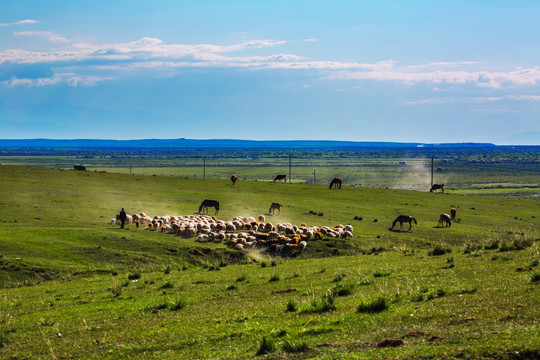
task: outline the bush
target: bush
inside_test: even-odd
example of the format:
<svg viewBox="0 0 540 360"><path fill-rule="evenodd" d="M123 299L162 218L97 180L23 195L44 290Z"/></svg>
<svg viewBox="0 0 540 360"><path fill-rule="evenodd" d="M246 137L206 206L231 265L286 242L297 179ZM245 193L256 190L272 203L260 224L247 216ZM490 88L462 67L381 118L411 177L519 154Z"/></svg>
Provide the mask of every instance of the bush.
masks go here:
<svg viewBox="0 0 540 360"><path fill-rule="evenodd" d="M275 274L269 279L269 282L275 282L280 280L280 279L279 275Z"/></svg>
<svg viewBox="0 0 540 360"><path fill-rule="evenodd" d="M376 313L384 311L388 309L388 304L386 300L386 296L381 295L377 297L368 301L361 300L361 302L357 308L357 312L362 313Z"/></svg>
<svg viewBox="0 0 540 360"><path fill-rule="evenodd" d="M340 282L345 276L345 274L343 273L338 273L340 274L336 274L333 280L333 282Z"/></svg>
<svg viewBox="0 0 540 360"><path fill-rule="evenodd" d="M258 356L267 354L268 353L273 352L275 349L275 341L272 339L265 336L263 336L257 352L256 353Z"/></svg>
<svg viewBox="0 0 540 360"><path fill-rule="evenodd" d="M532 275L531 280L531 282L534 283L539 283L540 281L540 272L536 272Z"/></svg>
<svg viewBox="0 0 540 360"><path fill-rule="evenodd" d="M301 313L321 313L335 310L336 306L334 302L335 295L329 291L322 297L320 302L313 300L309 306L302 308Z"/></svg>
<svg viewBox="0 0 540 360"><path fill-rule="evenodd" d="M231 290L236 290L237 288L238 287L234 284L230 285L229 284L226 288L226 290L230 291Z"/></svg>

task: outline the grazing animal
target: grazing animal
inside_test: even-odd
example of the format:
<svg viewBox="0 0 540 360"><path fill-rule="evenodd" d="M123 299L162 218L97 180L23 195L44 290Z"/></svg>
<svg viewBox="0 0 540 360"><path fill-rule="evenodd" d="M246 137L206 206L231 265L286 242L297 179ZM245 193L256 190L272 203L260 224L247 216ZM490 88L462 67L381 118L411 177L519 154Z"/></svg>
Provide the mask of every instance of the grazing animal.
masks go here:
<svg viewBox="0 0 540 360"><path fill-rule="evenodd" d="M204 199L199 208L199 213L204 210L206 214L207 212L208 214L208 207L214 207L216 212L215 211L215 215L218 215L220 206L218 201L214 200L210 200Z"/></svg>
<svg viewBox="0 0 540 360"><path fill-rule="evenodd" d="M76 165L73 166L73 167L75 171L86 171L86 170L85 166L78 164Z"/></svg>
<svg viewBox="0 0 540 360"><path fill-rule="evenodd" d="M431 187L430 192L434 192L438 190L439 190L444 193L444 184L433 184Z"/></svg>
<svg viewBox="0 0 540 360"><path fill-rule="evenodd" d="M341 189L342 184L343 182L342 178L338 177L337 177L333 179L330 184L329 189L332 189L333 186L336 189Z"/></svg>
<svg viewBox="0 0 540 360"><path fill-rule="evenodd" d="M239 178L235 175L232 175L231 178L232 184L234 187L236 183L238 179Z"/></svg>
<svg viewBox="0 0 540 360"><path fill-rule="evenodd" d="M449 214L443 213L442 215L441 213L438 224L439 227L443 227L445 225L448 227L452 226L451 225L451 218Z"/></svg>
<svg viewBox="0 0 540 360"><path fill-rule="evenodd" d="M412 224L413 220L414 222L417 226L417 222L415 218L411 216L405 215L399 215L394 221L390 230L392 230L398 221L400 224L400 230L403 229L403 223L408 222L410 226L408 230L409 232L412 228Z"/></svg>
<svg viewBox="0 0 540 360"><path fill-rule="evenodd" d="M265 221L265 216L263 215L259 215L259 216L258 218L260 223L264 223Z"/></svg>
<svg viewBox="0 0 540 360"><path fill-rule="evenodd" d="M273 181L276 182L276 181L280 181L282 180L286 182L287 178L286 174L280 174L276 176Z"/></svg>
<svg viewBox="0 0 540 360"><path fill-rule="evenodd" d="M451 216L451 220L454 220L457 214L457 210L455 208L451 208L450 214Z"/></svg>
<svg viewBox="0 0 540 360"><path fill-rule="evenodd" d="M275 211L277 208L278 212L278 216L280 214L280 210L282 206L283 205L277 202L272 202L272 203L269 209L269 214L274 214L275 216Z"/></svg>

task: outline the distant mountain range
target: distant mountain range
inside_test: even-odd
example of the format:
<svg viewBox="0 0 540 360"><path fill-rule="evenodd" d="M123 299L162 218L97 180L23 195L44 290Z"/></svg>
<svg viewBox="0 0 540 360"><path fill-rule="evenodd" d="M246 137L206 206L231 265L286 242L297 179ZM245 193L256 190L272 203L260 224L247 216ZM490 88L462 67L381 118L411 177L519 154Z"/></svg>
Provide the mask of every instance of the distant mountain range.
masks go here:
<svg viewBox="0 0 540 360"><path fill-rule="evenodd" d="M419 143L384 142L366 142L319 140L260 140L209 139L203 140L179 138L180 139L157 139L123 140L77 139L0 139L0 148L54 148L69 149L114 148L118 149L133 148L146 148L150 149L169 148L231 148L254 149L335 149L368 148L389 148L438 147L444 148L461 147L494 147L498 146L490 143L443 143L439 144Z"/></svg>

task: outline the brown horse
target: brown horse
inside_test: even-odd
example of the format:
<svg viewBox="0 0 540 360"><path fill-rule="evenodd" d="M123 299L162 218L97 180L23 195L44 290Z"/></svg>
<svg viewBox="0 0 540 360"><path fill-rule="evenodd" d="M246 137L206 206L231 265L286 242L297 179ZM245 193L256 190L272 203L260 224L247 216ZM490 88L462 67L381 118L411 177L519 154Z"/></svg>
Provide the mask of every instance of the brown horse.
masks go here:
<svg viewBox="0 0 540 360"><path fill-rule="evenodd" d="M232 175L231 177L232 185L235 186L236 182L238 179L239 178L235 175Z"/></svg>
<svg viewBox="0 0 540 360"><path fill-rule="evenodd" d="M451 208L451 214L450 212L451 218L451 220L454 220L457 214L457 210L455 208Z"/></svg>
<svg viewBox="0 0 540 360"><path fill-rule="evenodd" d="M335 189L341 189L342 184L343 182L342 178L338 177L337 177L333 179L330 184L329 189L332 189L333 185Z"/></svg>
<svg viewBox="0 0 540 360"><path fill-rule="evenodd" d="M277 209L278 211L278 215L280 214L280 210L282 206L282 204L276 202L272 202L272 203L269 209L269 214L275 214L275 210Z"/></svg>
<svg viewBox="0 0 540 360"><path fill-rule="evenodd" d="M408 230L409 232L412 228L412 222L414 221L415 224L418 225L416 220L413 216L403 215L399 215L394 221L390 230L392 230L398 221L400 224L400 230L404 229L403 228L403 223L408 222L410 226Z"/></svg>
<svg viewBox="0 0 540 360"><path fill-rule="evenodd" d="M439 190L444 193L444 184L433 184L431 187L430 192L434 192L438 190Z"/></svg>
<svg viewBox="0 0 540 360"><path fill-rule="evenodd" d="M199 213L204 210L206 214L207 212L208 214L208 207L214 207L216 212L215 211L215 215L218 215L220 206L218 201L212 200L208 200L204 199L199 208Z"/></svg>
<svg viewBox="0 0 540 360"><path fill-rule="evenodd" d="M451 218L449 214L444 213L440 215L440 216L438 224L439 227L443 227L445 224L447 227L451 227Z"/></svg>
<svg viewBox="0 0 540 360"><path fill-rule="evenodd" d="M287 178L286 174L278 174L274 179L273 181L276 182L276 181L280 181L282 180L286 182Z"/></svg>

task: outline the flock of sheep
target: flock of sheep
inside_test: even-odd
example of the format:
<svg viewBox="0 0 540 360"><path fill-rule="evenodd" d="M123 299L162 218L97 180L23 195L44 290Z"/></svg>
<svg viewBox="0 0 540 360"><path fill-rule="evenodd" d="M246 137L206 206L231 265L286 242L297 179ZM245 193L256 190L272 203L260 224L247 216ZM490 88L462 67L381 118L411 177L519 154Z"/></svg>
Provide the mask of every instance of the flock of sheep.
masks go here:
<svg viewBox="0 0 540 360"><path fill-rule="evenodd" d="M209 215L159 216L150 217L142 212L139 214L127 215L126 224L134 223L138 228L145 227L150 230L173 234L189 238L197 236L197 241L202 242L212 241L223 242L233 249L247 252L258 249L271 255L295 256L303 252L311 239L336 238L349 239L353 237L353 227L349 225L337 225L333 227L325 226L309 226L304 223L299 226L288 223L276 223L266 222L265 215L260 215L258 219L238 216L229 221L221 220ZM116 219L111 219L111 224L116 223Z"/></svg>

